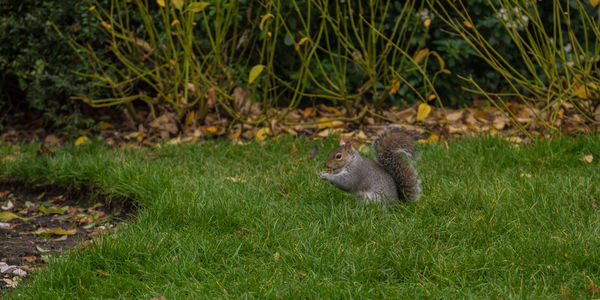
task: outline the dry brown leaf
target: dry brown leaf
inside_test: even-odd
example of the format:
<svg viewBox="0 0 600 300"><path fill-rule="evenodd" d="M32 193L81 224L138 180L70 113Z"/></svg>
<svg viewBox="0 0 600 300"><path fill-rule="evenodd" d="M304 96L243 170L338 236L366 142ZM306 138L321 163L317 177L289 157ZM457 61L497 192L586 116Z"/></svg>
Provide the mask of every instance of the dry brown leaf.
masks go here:
<svg viewBox="0 0 600 300"><path fill-rule="evenodd" d="M231 181L236 183L238 182L242 183L246 183L247 181L244 179L243 179L229 176L225 178L226 180Z"/></svg>
<svg viewBox="0 0 600 300"><path fill-rule="evenodd" d="M292 144L292 146L290 152L291 155L296 155L298 154L298 150L296 146L294 145L296 144Z"/></svg>
<svg viewBox="0 0 600 300"><path fill-rule="evenodd" d="M590 283L587 287L587 290L593 294L597 294L600 293L600 287L596 287L593 281L591 280L590 279Z"/></svg>
<svg viewBox="0 0 600 300"><path fill-rule="evenodd" d="M233 92L233 96L237 112L243 115L247 114L250 110L251 104L252 104L250 96L250 90L239 87L236 87Z"/></svg>
<svg viewBox="0 0 600 300"><path fill-rule="evenodd" d="M591 154L587 155L586 155L580 158L579 160L583 162L590 163L593 161L593 155Z"/></svg>
<svg viewBox="0 0 600 300"><path fill-rule="evenodd" d="M25 255L27 256L23 256L22 259L30 263L32 263L36 261L37 259L38 258L34 255Z"/></svg>
<svg viewBox="0 0 600 300"><path fill-rule="evenodd" d="M457 111L453 111L447 114L446 115L446 120L449 122L454 122L459 120L462 118L464 111L462 110L455 110Z"/></svg>
<svg viewBox="0 0 600 300"><path fill-rule="evenodd" d="M46 137L44 140L44 145L51 147L60 145L60 140L56 135L52 134L51 134L47 136ZM100 125L100 129L103 130L102 128L104 124L109 124L107 123L103 123Z"/></svg>
<svg viewBox="0 0 600 300"><path fill-rule="evenodd" d="M95 271L97 272L97 273L104 276L108 276L106 277L110 276L110 274L102 270L99 269Z"/></svg>

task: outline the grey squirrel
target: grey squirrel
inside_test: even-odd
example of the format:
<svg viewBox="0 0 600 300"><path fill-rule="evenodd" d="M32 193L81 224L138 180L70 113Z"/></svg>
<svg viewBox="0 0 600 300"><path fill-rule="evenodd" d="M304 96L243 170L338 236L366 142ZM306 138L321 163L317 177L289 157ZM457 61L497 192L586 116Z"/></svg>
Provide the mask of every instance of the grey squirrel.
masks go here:
<svg viewBox="0 0 600 300"><path fill-rule="evenodd" d="M330 182L341 190L354 194L357 200L361 200L366 203L387 203L395 201L418 201L421 193L420 182L416 170L412 165L413 161L414 145L412 138L404 132L398 131L387 131L376 140L374 146L377 162L361 156L350 142L331 150L324 165L332 171L324 171L319 174L321 178Z"/></svg>

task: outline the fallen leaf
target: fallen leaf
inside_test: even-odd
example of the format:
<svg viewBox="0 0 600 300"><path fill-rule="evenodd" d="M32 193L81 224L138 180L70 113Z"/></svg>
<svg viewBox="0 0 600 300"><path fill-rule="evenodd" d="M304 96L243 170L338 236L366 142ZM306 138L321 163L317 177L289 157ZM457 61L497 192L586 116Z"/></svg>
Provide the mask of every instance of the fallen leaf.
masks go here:
<svg viewBox="0 0 600 300"><path fill-rule="evenodd" d="M10 229L12 225L10 223L0 222L0 229Z"/></svg>
<svg viewBox="0 0 600 300"><path fill-rule="evenodd" d="M279 252L275 252L274 255L275 262L276 260L277 262L280 258L280 254Z"/></svg>
<svg viewBox="0 0 600 300"><path fill-rule="evenodd" d="M18 285L18 281L17 280L13 280L6 278L1 279L6 283L6 287L9 288L17 288Z"/></svg>
<svg viewBox="0 0 600 300"><path fill-rule="evenodd" d="M318 122L317 129L319 130L327 128L338 128L343 126L345 124L341 121L337 120L331 120L328 118L324 117L319 119L319 124Z"/></svg>
<svg viewBox="0 0 600 300"><path fill-rule="evenodd" d="M294 145L296 144L292 144L291 151L290 149L290 154L295 155L299 154L298 153L298 150L296 146Z"/></svg>
<svg viewBox="0 0 600 300"><path fill-rule="evenodd" d="M34 233L38 235L41 234L45 234L64 235L73 235L77 233L77 229L73 228L68 230L63 229L59 227L54 227L56 228L41 228L34 232Z"/></svg>
<svg viewBox="0 0 600 300"><path fill-rule="evenodd" d="M164 7L165 7L165 3L164 0L158 0L156 1L159 6Z"/></svg>
<svg viewBox="0 0 600 300"><path fill-rule="evenodd" d="M316 111L314 107L308 107L303 110L302 114L304 118L307 118L316 116Z"/></svg>
<svg viewBox="0 0 600 300"><path fill-rule="evenodd" d="M16 161L16 157L11 155L7 155L5 156L0 160L3 162L11 161L12 162Z"/></svg>
<svg viewBox="0 0 600 300"><path fill-rule="evenodd" d="M593 281L590 280L590 284L587 286L587 290L593 294L595 294L600 293L600 287L596 287Z"/></svg>
<svg viewBox="0 0 600 300"><path fill-rule="evenodd" d="M75 146L78 146L88 143L89 139L85 136L80 136L82 137L77 138L75 142Z"/></svg>
<svg viewBox="0 0 600 300"><path fill-rule="evenodd" d="M11 200L8 200L6 204L6 205L1 206L0 209L5 210L10 210L15 207L14 206L14 205Z"/></svg>
<svg viewBox="0 0 600 300"><path fill-rule="evenodd" d="M36 248L39 252L46 253L50 251L50 250L45 249L37 245L36 244Z"/></svg>
<svg viewBox="0 0 600 300"><path fill-rule="evenodd" d="M22 278L26 276L27 274L27 272L19 268L17 268L12 271L13 274L18 276Z"/></svg>
<svg viewBox="0 0 600 300"><path fill-rule="evenodd" d="M244 179L242 179L234 177L229 176L225 178L225 179L229 181L236 182L236 183L239 182L244 183L248 182Z"/></svg>
<svg viewBox="0 0 600 300"><path fill-rule="evenodd" d="M265 140L267 137L271 132L270 128L266 127L263 127L257 131L255 136L256 140L261 141Z"/></svg>
<svg viewBox="0 0 600 300"><path fill-rule="evenodd" d="M586 155L580 158L579 160L583 162L591 163L593 160L593 155L591 154L587 155Z"/></svg>
<svg viewBox="0 0 600 300"><path fill-rule="evenodd" d="M431 23L431 19L425 19L423 23L425 27L429 27Z"/></svg>
<svg viewBox="0 0 600 300"><path fill-rule="evenodd" d="M521 177L531 178L532 176L531 174L525 173L521 173L520 176Z"/></svg>
<svg viewBox="0 0 600 300"><path fill-rule="evenodd" d="M23 256L22 259L30 263L32 263L36 261L37 259L37 257L33 255L26 255L28 256Z"/></svg>
<svg viewBox="0 0 600 300"><path fill-rule="evenodd" d="M440 136L436 134L432 134L426 139L422 139L418 140L418 143L438 143L439 141Z"/></svg>
<svg viewBox="0 0 600 300"><path fill-rule="evenodd" d="M45 214L63 214L68 210L68 206L62 207L54 207L50 208L43 206L41 206L37 209L40 211Z"/></svg>
<svg viewBox="0 0 600 300"><path fill-rule="evenodd" d="M108 276L106 277L110 276L110 274L100 269L99 269L95 271L97 272L97 273L104 276Z"/></svg>
<svg viewBox="0 0 600 300"><path fill-rule="evenodd" d="M7 222L14 219L23 219L23 218L11 212L5 211L4 212L0 212L0 221L3 222Z"/></svg>
<svg viewBox="0 0 600 300"><path fill-rule="evenodd" d="M112 130L115 129L113 125L109 123L105 122L102 122L99 127L100 130L104 131L108 130Z"/></svg>
<svg viewBox="0 0 600 300"><path fill-rule="evenodd" d="M44 140L44 144L48 146L56 146L60 145L60 140L56 135L52 134L51 134L47 136L46 137Z"/></svg>
<svg viewBox="0 0 600 300"><path fill-rule="evenodd" d="M416 121L421 121L425 119L430 114L431 110L431 106L425 103L421 103L420 105L419 103L416 119Z"/></svg>

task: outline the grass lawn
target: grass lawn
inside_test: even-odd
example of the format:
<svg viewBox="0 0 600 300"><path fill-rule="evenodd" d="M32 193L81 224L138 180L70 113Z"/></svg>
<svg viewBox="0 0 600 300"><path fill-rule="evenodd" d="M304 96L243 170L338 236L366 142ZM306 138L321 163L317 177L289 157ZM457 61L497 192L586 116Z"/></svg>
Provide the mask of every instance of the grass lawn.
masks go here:
<svg viewBox="0 0 600 300"><path fill-rule="evenodd" d="M112 150L98 145L66 146L53 157L36 156L37 145L11 146L0 144L0 157L15 155L16 161L0 162L0 178L21 179L40 184L83 184L101 187L106 193L126 195L137 201L139 216L112 236L104 236L98 244L53 259L48 268L28 278L28 283L7 294L4 298L130 298L143 299L164 296L168 299L216 297L280 297L433 298L533 297L556 298L564 294L576 298L599 297L586 290L591 281L600 287L600 136L581 136L527 146L515 146L496 138L470 138L446 145L422 145L418 168L423 181L423 195L420 201L384 211L375 206L356 205L351 195L343 193L317 177L328 151L334 147L335 140L313 142L307 139L270 141L266 148L257 144L231 147L229 141L134 150ZM314 144L323 149L316 159L309 159L307 153ZM586 154L593 154L595 159L590 163L579 161ZM297 146L298 155L290 154L292 142ZM111 276L100 275L97 270L103 270Z"/></svg>

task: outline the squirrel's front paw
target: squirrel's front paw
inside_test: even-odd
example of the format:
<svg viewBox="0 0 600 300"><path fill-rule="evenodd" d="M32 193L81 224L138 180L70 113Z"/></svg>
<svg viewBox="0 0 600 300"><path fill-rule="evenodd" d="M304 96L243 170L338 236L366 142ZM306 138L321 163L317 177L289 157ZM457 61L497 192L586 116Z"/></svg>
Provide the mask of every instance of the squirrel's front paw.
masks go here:
<svg viewBox="0 0 600 300"><path fill-rule="evenodd" d="M330 171L321 171L319 175L321 179L326 179L330 173Z"/></svg>

